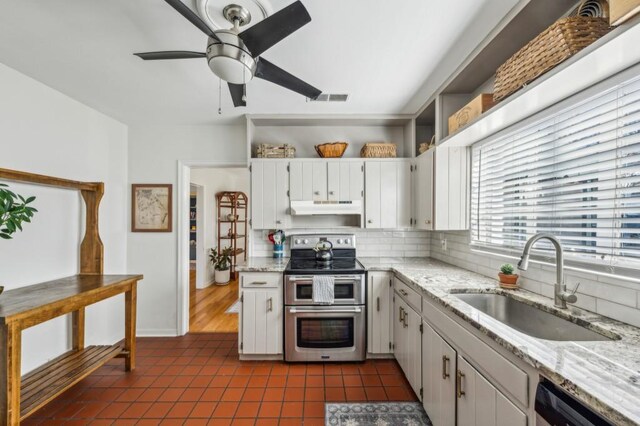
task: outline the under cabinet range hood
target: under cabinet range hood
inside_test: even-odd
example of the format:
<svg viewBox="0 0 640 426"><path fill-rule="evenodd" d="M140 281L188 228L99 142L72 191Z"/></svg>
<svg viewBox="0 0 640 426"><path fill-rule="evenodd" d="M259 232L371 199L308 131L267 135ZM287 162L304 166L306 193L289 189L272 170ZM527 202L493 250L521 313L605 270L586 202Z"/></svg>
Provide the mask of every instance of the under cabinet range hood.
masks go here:
<svg viewBox="0 0 640 426"><path fill-rule="evenodd" d="M296 216L327 215L362 215L363 211L362 202L361 200L355 200L353 201L291 201L291 215Z"/></svg>

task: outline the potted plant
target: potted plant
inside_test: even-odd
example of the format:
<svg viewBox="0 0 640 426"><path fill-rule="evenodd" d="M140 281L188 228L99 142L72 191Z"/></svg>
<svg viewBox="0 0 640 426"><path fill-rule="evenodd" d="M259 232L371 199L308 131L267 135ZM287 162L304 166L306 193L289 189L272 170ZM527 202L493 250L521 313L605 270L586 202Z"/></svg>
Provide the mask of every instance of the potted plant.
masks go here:
<svg viewBox="0 0 640 426"><path fill-rule="evenodd" d="M232 251L231 247L224 248L219 253L217 248L217 247L210 250L210 260L214 268L214 279L216 284L223 285L228 284L230 280L231 256Z"/></svg>
<svg viewBox="0 0 640 426"><path fill-rule="evenodd" d="M513 265L509 264L503 264L500 269L500 273L498 274L501 287L512 289L517 288L517 282L519 275L514 273L515 269Z"/></svg>
<svg viewBox="0 0 640 426"><path fill-rule="evenodd" d="M8 185L0 183L0 238L5 239L12 239L13 234L18 231L22 231L23 222L30 223L33 216L37 210L27 205L31 203L36 199L33 196L26 198L9 190ZM0 295L3 291L4 287L0 285Z"/></svg>

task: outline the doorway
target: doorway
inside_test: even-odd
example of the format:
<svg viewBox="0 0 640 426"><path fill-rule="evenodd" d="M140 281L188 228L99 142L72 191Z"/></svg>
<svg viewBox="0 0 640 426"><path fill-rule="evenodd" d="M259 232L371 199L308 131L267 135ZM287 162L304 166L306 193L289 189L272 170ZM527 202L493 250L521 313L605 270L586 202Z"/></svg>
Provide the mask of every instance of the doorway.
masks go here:
<svg viewBox="0 0 640 426"><path fill-rule="evenodd" d="M250 173L246 167L191 167L189 175L189 207L188 216L189 264L188 331L193 333L238 332L239 293L237 274L233 273L237 262L243 261L247 256L250 234L248 223L244 221L248 215L247 201L244 209L220 209L221 195L231 193L249 194L250 185ZM216 271L211 261L211 253L221 254L223 248L234 248L229 255L230 273Z"/></svg>

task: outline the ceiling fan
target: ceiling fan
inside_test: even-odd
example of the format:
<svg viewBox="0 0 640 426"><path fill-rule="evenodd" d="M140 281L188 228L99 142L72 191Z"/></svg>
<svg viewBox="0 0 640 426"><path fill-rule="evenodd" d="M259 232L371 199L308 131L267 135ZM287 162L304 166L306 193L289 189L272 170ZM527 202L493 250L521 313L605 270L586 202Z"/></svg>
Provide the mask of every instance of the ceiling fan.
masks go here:
<svg viewBox="0 0 640 426"><path fill-rule="evenodd" d="M251 16L248 10L242 6L234 4L227 5L223 11L225 18L233 24L233 28L214 31L193 11L179 0L164 0L209 37L206 53L187 51L166 51L137 53L133 54L144 60L184 59L195 58L206 58L212 71L228 84L234 106L246 106L246 84L254 77L266 80L303 95L308 98L315 99L320 95L321 91L268 61L260 56L264 52L312 20L302 2L297 1L251 27L241 32L240 28L250 22Z"/></svg>

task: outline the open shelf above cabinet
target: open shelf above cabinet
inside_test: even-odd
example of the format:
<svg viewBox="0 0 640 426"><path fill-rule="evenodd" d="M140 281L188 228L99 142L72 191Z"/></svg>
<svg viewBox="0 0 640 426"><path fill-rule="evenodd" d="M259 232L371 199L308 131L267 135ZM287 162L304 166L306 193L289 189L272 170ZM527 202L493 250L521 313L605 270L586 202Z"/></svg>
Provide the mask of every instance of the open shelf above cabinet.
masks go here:
<svg viewBox="0 0 640 426"><path fill-rule="evenodd" d="M296 149L295 158L320 158L313 147L318 144L333 142L347 142L349 146L342 158L359 158L362 146L368 142L392 142L397 144L397 157L413 157L415 141L414 119L411 115L297 115L247 115L247 148L249 158L257 158L256 151L259 144L290 144Z"/></svg>

